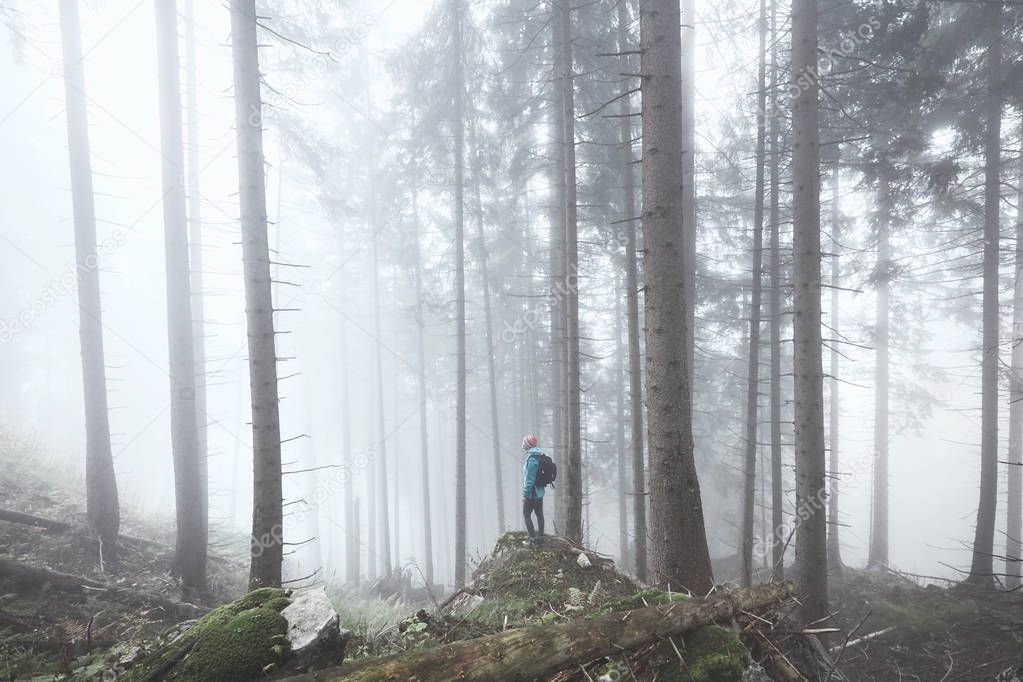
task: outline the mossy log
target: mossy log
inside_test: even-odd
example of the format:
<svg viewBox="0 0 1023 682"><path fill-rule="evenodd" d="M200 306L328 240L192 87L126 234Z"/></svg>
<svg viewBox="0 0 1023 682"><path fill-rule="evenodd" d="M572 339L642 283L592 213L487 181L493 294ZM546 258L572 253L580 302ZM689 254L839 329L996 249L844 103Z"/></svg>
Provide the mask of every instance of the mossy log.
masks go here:
<svg viewBox="0 0 1023 682"><path fill-rule="evenodd" d="M703 599L693 599L628 611L622 611L561 624L528 627L412 653L401 654L290 678L288 682L310 682L402 680L425 682L448 680L528 680L541 679L556 672L603 657L634 650L667 637L676 636L713 623L728 621L741 611L756 611L780 602L794 595L792 583L775 583L744 589Z"/></svg>
<svg viewBox="0 0 1023 682"><path fill-rule="evenodd" d="M30 565L0 557L0 578L7 578L30 584L44 586L64 592L79 593L89 592L124 604L133 605L156 606L177 617L192 618L208 612L208 608L175 601L163 596L106 584L85 577Z"/></svg>

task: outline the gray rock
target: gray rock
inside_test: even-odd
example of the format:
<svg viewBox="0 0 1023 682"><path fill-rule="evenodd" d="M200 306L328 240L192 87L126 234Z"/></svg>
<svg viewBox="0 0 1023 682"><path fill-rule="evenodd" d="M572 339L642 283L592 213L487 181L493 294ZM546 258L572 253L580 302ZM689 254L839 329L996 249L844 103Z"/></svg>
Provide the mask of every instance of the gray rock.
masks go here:
<svg viewBox="0 0 1023 682"><path fill-rule="evenodd" d="M291 644L296 668L307 670L313 670L338 664L342 661L350 632L340 628L339 615L327 596L323 587L296 592L291 598L291 603L281 613L288 622L287 637Z"/></svg>

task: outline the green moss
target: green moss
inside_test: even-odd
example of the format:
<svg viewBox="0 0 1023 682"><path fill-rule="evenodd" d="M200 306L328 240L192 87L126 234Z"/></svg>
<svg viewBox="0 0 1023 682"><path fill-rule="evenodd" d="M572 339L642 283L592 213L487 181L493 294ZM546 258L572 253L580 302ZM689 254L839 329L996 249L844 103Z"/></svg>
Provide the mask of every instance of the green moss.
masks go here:
<svg viewBox="0 0 1023 682"><path fill-rule="evenodd" d="M655 588L648 588L630 596L610 600L603 604L593 615L603 615L611 612L632 610L688 599L688 595L676 592L669 593Z"/></svg>
<svg viewBox="0 0 1023 682"><path fill-rule="evenodd" d="M268 666L274 666L282 662L290 652L290 645L286 638L288 623L282 615L271 608L260 607L239 613L224 625L208 632L178 667L172 679L188 682L202 682L208 680L217 680L225 682L242 682L260 677Z"/></svg>
<svg viewBox="0 0 1023 682"><path fill-rule="evenodd" d="M684 656L689 674L694 682L739 682L749 661L748 651L734 631L718 625L711 625L695 631L686 641Z"/></svg>
<svg viewBox="0 0 1023 682"><path fill-rule="evenodd" d="M259 588L233 602L220 606L204 616L177 637L154 651L132 668L126 678L129 682L144 679L151 671L178 657L183 649L198 641L193 650L175 665L168 679L181 680L246 680L252 678L248 672L239 677L222 677L219 672L211 673L196 667L201 659L203 665L217 665L216 659L222 658L224 667L216 667L217 671L237 668L248 671L252 668L236 662L235 655L240 652L255 667L257 677L265 665L279 662L288 652L273 648L286 644L287 621L279 612L290 603L285 590L274 588Z"/></svg>

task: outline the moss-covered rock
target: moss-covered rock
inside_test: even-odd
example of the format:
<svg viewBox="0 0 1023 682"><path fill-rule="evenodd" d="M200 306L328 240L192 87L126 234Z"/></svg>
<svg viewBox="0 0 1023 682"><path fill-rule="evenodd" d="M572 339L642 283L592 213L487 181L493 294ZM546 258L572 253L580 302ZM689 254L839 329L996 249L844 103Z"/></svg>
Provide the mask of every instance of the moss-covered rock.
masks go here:
<svg viewBox="0 0 1023 682"><path fill-rule="evenodd" d="M155 670L164 670L165 679L186 682L202 682L207 680L240 681L258 678L265 669L271 669L285 660L290 652L290 646L286 637L288 622L279 612L290 603L285 590L273 588L261 588L212 611L145 657L129 671L126 679L130 682L144 679Z"/></svg>
<svg viewBox="0 0 1023 682"><path fill-rule="evenodd" d="M290 652L290 646L286 637L288 621L276 610L264 606L243 611L221 626L209 629L206 634L175 670L169 679L180 680L184 682L200 682L208 680L217 680L225 682L242 682L260 677L263 672L281 664Z"/></svg>

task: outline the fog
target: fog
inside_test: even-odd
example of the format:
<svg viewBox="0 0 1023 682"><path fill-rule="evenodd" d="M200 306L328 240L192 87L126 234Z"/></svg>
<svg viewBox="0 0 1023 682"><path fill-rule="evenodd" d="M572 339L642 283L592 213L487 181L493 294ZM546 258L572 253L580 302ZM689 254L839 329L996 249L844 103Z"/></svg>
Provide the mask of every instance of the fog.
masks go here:
<svg viewBox="0 0 1023 682"><path fill-rule="evenodd" d="M451 163L437 160L452 141L412 118L404 92L429 100L440 86L414 71L428 72L431 3L419 2L261 2L260 65L264 78L262 124L278 357L284 495L287 578L342 579L346 536L358 536L365 575L389 541L395 565L417 566L423 556L420 412L426 415L436 583L455 583L456 362ZM80 6L97 229L111 441L124 522L146 517L174 529L174 503L157 69L152 2L87 2ZM41 464L59 470L70 487L84 487L85 433L76 274L60 32L55 5L8 1L2 5L6 37L0 56L0 135L2 140L0 258L0 418L8 440L31 441ZM508 169L543 159L550 136L542 114L526 123L533 131L510 139L494 81L518 79L493 2L470 8L471 68L481 68L478 135L486 137L481 173L493 311L499 435L493 429L471 153L466 164L467 448L467 547L470 558L489 552L496 538L494 443L498 438L507 527L521 529L522 436L534 433L564 473L565 443L552 442L547 334L550 183L542 171L513 182ZM890 564L909 573L956 579L969 567L980 477L980 280L954 282L925 236L940 219L917 212L892 229L892 254L902 270L892 285L890 428ZM711 556L719 559L737 553L741 496L750 237L757 3L743 2L701 4L696 32L698 271L693 392L695 449ZM201 201L210 527L219 542L243 545L252 529L252 435L239 217L237 152L229 10L220 3L195 2L198 145L199 176L186 183ZM589 113L588 79L576 85L581 128L580 163L579 275L585 544L619 558L618 503L617 464L616 380L629 370L616 356L616 315L621 315L620 201L586 184L600 180L598 129L618 122ZM843 560L851 566L868 562L874 429L875 200L854 169L842 170L841 337L830 345L841 351L840 523ZM787 496L792 490L791 328L783 337L783 445ZM415 220L422 252L427 400L418 397ZM381 452L386 457L390 538L370 538L365 504L378 498ZM355 493L363 506L359 525L345 513L341 468L352 456ZM396 172L420 153L426 166L413 210L408 180ZM768 457L766 363L761 366L760 462ZM587 66L609 51L583 35L574 46ZM1004 545L1005 471L1001 467L995 544ZM1008 391L1000 397L1000 454L1008 447ZM1003 259L1003 309L1012 302L1011 263ZM1006 360L1016 340L1006 313L1001 344ZM741 190L723 185L724 167L732 164ZM606 62L595 79L613 80L621 67ZM561 477L547 498L552 511L564 490ZM824 292L824 337L834 320ZM829 216L832 198L823 184L821 213ZM792 225L783 217L782 244L788 244ZM374 286L379 281L379 322L374 318ZM1002 143L1018 155L1018 137Z"/></svg>

